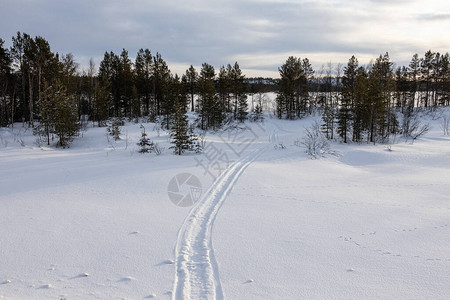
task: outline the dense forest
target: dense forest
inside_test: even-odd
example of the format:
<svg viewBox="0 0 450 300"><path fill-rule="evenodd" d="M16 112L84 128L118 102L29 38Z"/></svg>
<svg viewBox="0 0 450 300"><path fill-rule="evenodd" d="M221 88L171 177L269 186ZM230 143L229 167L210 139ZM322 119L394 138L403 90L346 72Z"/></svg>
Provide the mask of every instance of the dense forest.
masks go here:
<svg viewBox="0 0 450 300"><path fill-rule="evenodd" d="M81 70L72 54L53 53L49 43L45 38L18 32L12 39L12 46L7 50L4 40L0 39L0 126L6 127L18 122L27 123L34 128L35 134L45 138L50 144L50 135L58 135L60 146L66 146L79 131L80 120L88 118L99 126L105 126L110 117L136 119L144 116L153 121L159 121L166 129L181 128L186 131L184 114L188 111L196 112L197 120L195 125L203 130L215 130L230 121L243 122L251 116L257 118L265 108L260 98L249 107L247 98L249 94L260 94L266 92L277 92L276 105L273 109L277 117L293 120L318 111L323 114L322 130L328 138L339 138L346 142L385 142L391 134L408 134L413 126L415 108L433 109L437 107L450 105L450 66L449 55L428 51L421 57L414 53L409 65L395 67L388 54L381 55L368 65L360 65L356 57L352 55L346 66L330 64L314 71L308 58L289 57L279 69L281 79L261 78L245 78L238 63L221 66L217 71L211 64L203 63L199 71L191 65L182 76L172 73L159 52L154 54L148 49L140 49L133 62L125 48L120 54L106 51L98 67L92 59L87 70ZM397 116L400 112L403 116L400 122Z"/></svg>

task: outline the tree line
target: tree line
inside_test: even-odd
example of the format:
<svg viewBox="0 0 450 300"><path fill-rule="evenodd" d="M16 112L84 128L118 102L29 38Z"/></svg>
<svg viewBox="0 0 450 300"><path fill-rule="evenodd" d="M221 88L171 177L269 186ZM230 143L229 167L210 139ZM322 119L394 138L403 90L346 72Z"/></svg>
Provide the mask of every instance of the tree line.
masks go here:
<svg viewBox="0 0 450 300"><path fill-rule="evenodd" d="M60 138L59 145L64 146L76 135L78 123L81 116L87 115L100 126L105 126L105 121L112 117L137 118L145 116L154 121L159 120L166 129L170 129L174 120L181 120L180 116L175 117L177 112L195 111L198 115L197 125L203 130L217 129L226 121L233 120L244 121L247 117L248 110L245 78L237 62L232 65L222 66L217 73L212 65L204 63L199 71L191 65L181 77L171 72L167 64L159 53L154 54L148 49L140 49L133 62L125 48L119 55L112 52L106 52L97 69L91 58L88 69L81 71L72 54L62 55L52 52L48 41L39 36L33 37L25 33L18 32L12 39L12 46L9 50L4 47L4 40L0 39L0 85L0 126L7 126L16 122L26 122L33 127L36 133L46 138L49 144L51 135L56 134Z"/></svg>
<svg viewBox="0 0 450 300"><path fill-rule="evenodd" d="M249 118L249 113L261 114L261 103L257 103L249 112L247 94L271 91L277 91L275 114L280 118L296 119L320 110L323 116L322 130L327 137L333 139L336 135L344 141L367 142L386 141L391 134L408 131L415 107L433 108L450 104L450 78L449 55L428 51L421 58L417 53L413 56L409 65L395 68L387 53L368 65L360 65L356 57L352 56L346 66L329 64L315 71L307 58L289 57L283 65L279 67L280 79L261 78L245 78L237 62L217 69L205 62L198 71L191 65L181 76L172 73L160 53L153 54L149 49L139 49L133 62L125 48L120 54L106 51L97 69L92 58L87 69L81 71L72 54L61 54L52 52L49 42L42 37L18 32L12 39L12 46L8 49L4 47L4 40L0 39L0 126L7 126L19 122L28 123L40 137L44 137L48 144L54 135L59 137L58 145L65 147L78 132L80 116L87 116L99 126L105 126L107 120L113 117L135 119L146 116L149 120L161 122L165 129L186 128L185 124L174 124L186 119L182 116L188 111L196 112L197 118L195 125L202 130L215 130L232 121L242 122ZM400 125L397 114L398 110L405 115Z"/></svg>
<svg viewBox="0 0 450 300"><path fill-rule="evenodd" d="M415 107L433 109L439 106L450 106L450 62L448 53L442 54L428 50L422 58L417 54L413 55L409 65L395 68L387 53L378 57L374 62L367 65L360 65L356 57L352 56L344 67L339 63L334 70L331 64L322 67L318 74L312 69L308 59L302 59L295 57L289 57L279 69L280 74L279 91L276 99L277 105L277 114L278 118L294 119L299 118L318 109L322 112L322 131L328 139L334 139L336 133L345 143L350 140L356 142L387 142L392 134L410 135L412 130L416 130L418 125L415 121Z"/></svg>

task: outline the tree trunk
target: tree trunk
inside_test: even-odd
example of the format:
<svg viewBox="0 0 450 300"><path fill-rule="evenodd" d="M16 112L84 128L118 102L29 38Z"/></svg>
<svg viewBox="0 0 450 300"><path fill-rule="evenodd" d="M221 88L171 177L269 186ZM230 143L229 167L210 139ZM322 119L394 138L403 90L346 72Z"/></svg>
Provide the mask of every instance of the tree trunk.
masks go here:
<svg viewBox="0 0 450 300"><path fill-rule="evenodd" d="M32 127L34 127L33 121L33 85L32 80L31 71L28 72L29 88L29 105L30 117L29 122Z"/></svg>

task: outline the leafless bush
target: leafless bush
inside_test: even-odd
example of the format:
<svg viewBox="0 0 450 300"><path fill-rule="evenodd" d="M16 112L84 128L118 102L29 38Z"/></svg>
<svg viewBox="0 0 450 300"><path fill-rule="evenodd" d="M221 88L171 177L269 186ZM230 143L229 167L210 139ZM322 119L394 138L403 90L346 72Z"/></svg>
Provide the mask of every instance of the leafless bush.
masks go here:
<svg viewBox="0 0 450 300"><path fill-rule="evenodd" d="M107 141L108 143L111 147L112 148L115 150L115 146L110 137L110 135L108 131L106 134Z"/></svg>
<svg viewBox="0 0 450 300"><path fill-rule="evenodd" d="M165 148L160 146L158 143L154 143L153 146L153 151L154 151L156 155L158 155L162 154L165 150Z"/></svg>
<svg viewBox="0 0 450 300"><path fill-rule="evenodd" d="M202 131L202 133L198 135L198 143L202 149L205 149L206 145L206 136L205 132L207 131Z"/></svg>
<svg viewBox="0 0 450 300"><path fill-rule="evenodd" d="M429 132L430 128L431 129L429 124L422 124L422 123L419 118L415 118L415 120L414 118L410 124L409 129L409 131L407 133L407 138L411 138L412 140L413 141Z"/></svg>
<svg viewBox="0 0 450 300"><path fill-rule="evenodd" d="M42 141L40 137L37 137L35 140L35 145L40 148L42 147Z"/></svg>
<svg viewBox="0 0 450 300"><path fill-rule="evenodd" d="M443 116L442 119L440 126L443 131L443 134L446 135L450 135L450 116Z"/></svg>
<svg viewBox="0 0 450 300"><path fill-rule="evenodd" d="M421 136L425 135L431 129L429 124L423 124L418 114L414 114L412 113L410 114L404 116L404 117L402 129L402 133L406 140L410 139L415 140Z"/></svg>
<svg viewBox="0 0 450 300"><path fill-rule="evenodd" d="M0 136L0 141L2 145L6 148L8 145L8 140L3 138L3 137Z"/></svg>
<svg viewBox="0 0 450 300"><path fill-rule="evenodd" d="M158 137L160 136L161 126L159 123L156 123L153 128L153 131L156 131Z"/></svg>
<svg viewBox="0 0 450 300"><path fill-rule="evenodd" d="M126 130L125 137L125 145L126 143L125 150L129 149L128 148L129 137L128 134L128 130Z"/></svg>
<svg viewBox="0 0 450 300"><path fill-rule="evenodd" d="M301 143L305 149L305 151L311 158L316 159L324 156L328 154L336 155L336 153L330 149L330 145L329 142L323 134L320 129L320 125L318 122L314 122L309 128L305 128L305 136Z"/></svg>
<svg viewBox="0 0 450 300"><path fill-rule="evenodd" d="M20 128L19 132L14 134L14 141L19 143L22 147L25 147L25 143L23 139L23 134L21 129ZM26 131L25 129L24 134Z"/></svg>
<svg viewBox="0 0 450 300"><path fill-rule="evenodd" d="M285 147L282 143L279 143L274 145L274 149L286 149L286 145Z"/></svg>
<svg viewBox="0 0 450 300"><path fill-rule="evenodd" d="M392 134L388 137L387 142L385 146L388 151L392 151L392 146L398 142L398 135L396 134Z"/></svg>

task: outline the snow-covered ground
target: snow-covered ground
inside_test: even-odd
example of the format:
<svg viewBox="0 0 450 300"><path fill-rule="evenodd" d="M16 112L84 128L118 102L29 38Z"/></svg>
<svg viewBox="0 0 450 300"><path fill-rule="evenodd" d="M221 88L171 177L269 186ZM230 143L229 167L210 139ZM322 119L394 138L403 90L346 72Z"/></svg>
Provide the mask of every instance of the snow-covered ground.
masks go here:
<svg viewBox="0 0 450 300"><path fill-rule="evenodd" d="M138 153L136 143L140 136L139 124L128 123L122 129L122 141L107 141L106 128L91 127L67 149L37 146L31 132L16 124L14 129L0 129L0 299L143 299L147 298L176 299L448 299L450 292L450 140L439 127L440 120L425 119L433 126L429 133L412 144L401 141L388 150L382 145L331 144L340 155L311 160L296 143L315 116L293 122L266 117L264 124L247 123L247 130L206 133L207 151L203 154L172 155L167 132L154 130L154 123L143 123L151 138L167 149L160 155ZM201 181L203 195L194 207L179 207L171 201L167 191L172 178L181 173L193 174ZM273 147L282 143L286 148Z"/></svg>

